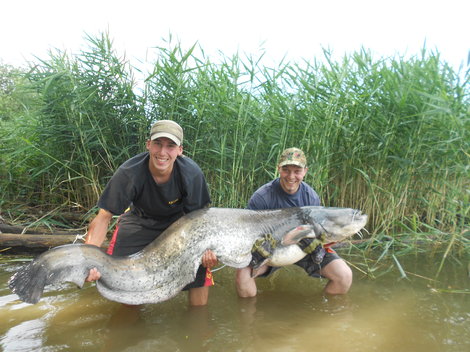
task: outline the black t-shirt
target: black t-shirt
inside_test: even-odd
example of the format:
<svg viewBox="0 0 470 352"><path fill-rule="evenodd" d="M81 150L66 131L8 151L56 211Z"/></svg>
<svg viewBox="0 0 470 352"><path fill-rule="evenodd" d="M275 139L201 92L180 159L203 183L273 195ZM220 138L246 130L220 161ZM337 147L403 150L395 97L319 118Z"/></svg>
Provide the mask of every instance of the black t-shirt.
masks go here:
<svg viewBox="0 0 470 352"><path fill-rule="evenodd" d="M190 158L180 155L175 161L174 167L169 181L163 184L157 184L154 180L148 167L149 159L149 152L144 152L133 157L121 165L109 181L98 202L99 207L109 211L115 215L121 215L130 205L132 214L142 217L157 220L169 225L183 215L197 209L207 206L210 202L209 191L203 173L197 164Z"/></svg>

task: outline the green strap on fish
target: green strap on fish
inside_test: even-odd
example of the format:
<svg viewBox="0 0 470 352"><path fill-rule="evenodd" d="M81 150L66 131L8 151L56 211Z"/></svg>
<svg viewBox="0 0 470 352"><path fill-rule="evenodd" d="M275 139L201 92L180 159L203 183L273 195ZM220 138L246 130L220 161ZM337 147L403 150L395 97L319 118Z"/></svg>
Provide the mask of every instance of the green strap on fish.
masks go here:
<svg viewBox="0 0 470 352"><path fill-rule="evenodd" d="M302 250L304 252L309 255L311 259L314 263L319 264L322 262L324 257L326 253L325 249L323 247L324 239L324 235L322 235L317 238L304 238L299 241L298 245Z"/></svg>
<svg viewBox="0 0 470 352"><path fill-rule="evenodd" d="M277 245L277 243L272 234L268 233L261 238L257 239L253 245L251 252L252 254L252 258L249 265L251 267L256 268L262 265L262 264L266 259L271 257L273 252Z"/></svg>
<svg viewBox="0 0 470 352"><path fill-rule="evenodd" d="M324 242L320 239L314 238L305 238L301 240L300 240L298 244L302 251L306 253L307 254L311 254L318 246L322 246Z"/></svg>
<svg viewBox="0 0 470 352"><path fill-rule="evenodd" d="M257 252L260 254L265 258L267 258L271 256L273 251L276 247L277 243L272 234L268 233L269 234L265 234L262 238L256 240L252 248L252 254L253 252Z"/></svg>

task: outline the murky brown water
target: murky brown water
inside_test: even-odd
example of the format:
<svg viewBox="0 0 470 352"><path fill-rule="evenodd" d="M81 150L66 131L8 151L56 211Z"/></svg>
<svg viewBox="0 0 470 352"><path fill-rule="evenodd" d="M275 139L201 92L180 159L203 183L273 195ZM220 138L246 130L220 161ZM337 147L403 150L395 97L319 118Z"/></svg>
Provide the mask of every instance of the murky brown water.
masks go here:
<svg viewBox="0 0 470 352"><path fill-rule="evenodd" d="M166 302L134 309L109 301L100 296L92 284L81 290L65 284L58 290L48 289L41 301L35 305L21 303L7 288L8 279L22 263L11 260L19 257L0 256L0 350L7 351L249 351L257 352L272 351L378 351L382 352L411 351L415 352L470 351L470 279L467 272L467 262L449 260L436 282L431 281L437 271L440 257L418 256L399 257L402 267L408 274L404 280L393 260L381 262L375 273L378 278L370 279L354 268L354 283L349 295L326 298L321 294L325 281L309 278L297 267L284 268L268 279L258 279L259 294L256 299L238 299L234 287L234 270L226 267L215 273L216 286L211 289L209 306L189 310L185 292ZM363 270L359 258L342 255ZM441 291L434 288L449 290L453 293Z"/></svg>

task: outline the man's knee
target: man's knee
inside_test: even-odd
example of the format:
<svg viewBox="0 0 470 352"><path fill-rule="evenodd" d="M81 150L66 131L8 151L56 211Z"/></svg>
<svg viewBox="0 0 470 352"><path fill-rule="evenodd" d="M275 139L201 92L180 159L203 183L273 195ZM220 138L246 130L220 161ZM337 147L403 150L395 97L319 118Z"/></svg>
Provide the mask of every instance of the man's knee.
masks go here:
<svg viewBox="0 0 470 352"><path fill-rule="evenodd" d="M325 288L325 292L329 294L346 294L349 290L352 284L353 276L352 270L344 261L340 259L341 260L335 260L331 262L323 269L321 274L325 277L330 280Z"/></svg>
<svg viewBox="0 0 470 352"><path fill-rule="evenodd" d="M257 290L255 280L251 276L251 268L248 267L240 269L237 269L236 274L236 287L238 295L243 298L253 297L257 295Z"/></svg>
<svg viewBox="0 0 470 352"><path fill-rule="evenodd" d="M350 267L345 264L343 269L342 269L338 279L339 283L340 293L344 294L348 292L352 284L353 276L352 269L351 271Z"/></svg>

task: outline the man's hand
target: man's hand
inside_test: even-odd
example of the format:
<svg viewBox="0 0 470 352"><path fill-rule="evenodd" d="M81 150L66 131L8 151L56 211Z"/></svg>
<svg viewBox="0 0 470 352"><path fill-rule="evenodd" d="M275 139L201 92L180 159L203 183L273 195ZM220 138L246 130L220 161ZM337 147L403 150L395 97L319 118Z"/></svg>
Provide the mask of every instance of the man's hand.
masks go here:
<svg viewBox="0 0 470 352"><path fill-rule="evenodd" d="M104 209L100 209L96 217L91 222L86 235L85 244L90 244L95 246L100 247L104 240L105 240L108 227L113 215L112 213ZM89 282L97 281L101 276L100 272L95 268L90 269L88 277L84 281Z"/></svg>
<svg viewBox="0 0 470 352"><path fill-rule="evenodd" d="M101 276L100 272L95 268L91 269L90 269L88 277L84 280L87 282L90 282L97 281Z"/></svg>
<svg viewBox="0 0 470 352"><path fill-rule="evenodd" d="M218 264L218 260L215 254L210 250L206 250L202 258L202 265L205 267L210 269Z"/></svg>

